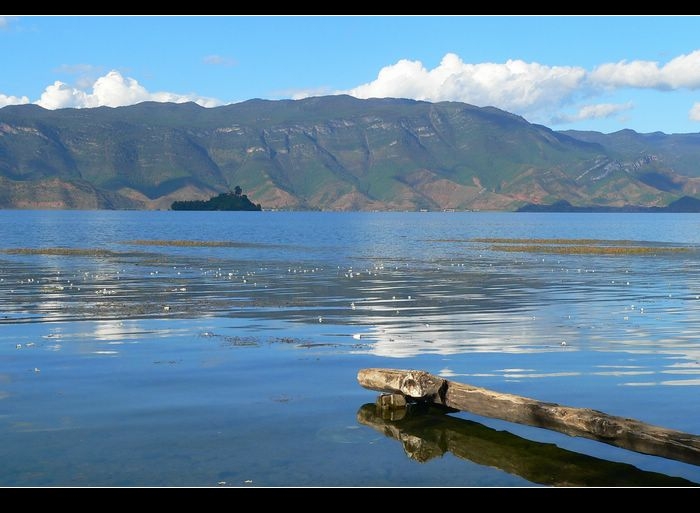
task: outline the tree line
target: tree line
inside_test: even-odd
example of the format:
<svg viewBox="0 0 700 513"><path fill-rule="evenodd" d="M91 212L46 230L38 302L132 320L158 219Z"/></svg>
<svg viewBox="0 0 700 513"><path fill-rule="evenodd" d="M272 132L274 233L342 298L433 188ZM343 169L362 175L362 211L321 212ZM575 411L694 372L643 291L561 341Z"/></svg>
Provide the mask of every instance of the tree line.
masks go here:
<svg viewBox="0 0 700 513"><path fill-rule="evenodd" d="M236 186L233 191L222 193L207 200L181 200L173 202L171 206L171 210L178 210L219 211L262 211L261 204L255 204L248 198L246 194L243 194L240 186Z"/></svg>

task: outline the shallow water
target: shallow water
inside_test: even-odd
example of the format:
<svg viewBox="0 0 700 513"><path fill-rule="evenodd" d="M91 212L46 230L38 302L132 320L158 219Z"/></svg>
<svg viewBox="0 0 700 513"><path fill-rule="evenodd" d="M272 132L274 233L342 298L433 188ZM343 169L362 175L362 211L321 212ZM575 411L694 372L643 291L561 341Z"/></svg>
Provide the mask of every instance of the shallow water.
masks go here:
<svg viewBox="0 0 700 513"><path fill-rule="evenodd" d="M630 486L670 486L700 483L700 467L545 430L459 413L438 422L439 431L482 448L465 454L464 443L422 462L414 459L402 441L386 434L397 426L372 426L360 421L377 394L358 386L356 375L362 367L417 368L457 381L570 406L586 407L690 433L700 433L697 396L700 379L700 218L692 214L351 213L214 212L0 211L0 431L5 442L0 448L0 486ZM547 238L627 241L659 250L637 255L565 254L534 251L512 252L478 238ZM428 447L436 427L418 418L405 424ZM575 469L561 476L547 476L546 460L571 462ZM533 471L524 454L547 453Z"/></svg>

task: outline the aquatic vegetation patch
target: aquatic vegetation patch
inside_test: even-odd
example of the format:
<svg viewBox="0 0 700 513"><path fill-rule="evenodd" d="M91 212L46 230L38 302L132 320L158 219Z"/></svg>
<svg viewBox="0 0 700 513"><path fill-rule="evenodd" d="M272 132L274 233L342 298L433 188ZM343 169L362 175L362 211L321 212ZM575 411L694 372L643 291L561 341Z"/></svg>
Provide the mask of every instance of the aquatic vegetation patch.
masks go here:
<svg viewBox="0 0 700 513"><path fill-rule="evenodd" d="M669 247L623 247L601 246L557 246L535 245L497 245L492 248L501 251L522 252L538 252L562 254L595 254L618 255L645 254L656 254L662 252L680 252L687 251L687 248Z"/></svg>
<svg viewBox="0 0 700 513"><path fill-rule="evenodd" d="M243 336L245 337L237 336L223 336L224 345L237 347L244 346L260 346L259 340L257 337L249 336Z"/></svg>
<svg viewBox="0 0 700 513"><path fill-rule="evenodd" d="M52 248L15 248L2 250L5 254L22 255L44 255L67 256L109 257L122 257L133 253L118 252L97 248L72 248L54 247Z"/></svg>
<svg viewBox="0 0 700 513"><path fill-rule="evenodd" d="M474 238L467 240L473 242L495 243L504 244L508 243L519 244L546 244L569 245L597 245L632 246L640 245L638 241L628 240L588 239L554 238Z"/></svg>
<svg viewBox="0 0 700 513"><path fill-rule="evenodd" d="M295 344L300 342L300 339L299 339L295 337L275 337L270 339L270 343L278 343L291 344Z"/></svg>
<svg viewBox="0 0 700 513"><path fill-rule="evenodd" d="M271 247L269 244L261 244L248 242L232 241L214 241L192 240L179 240L157 239L152 240L144 239L138 239L134 240L124 241L125 244L149 246L183 247L219 247L242 248Z"/></svg>
<svg viewBox="0 0 700 513"><path fill-rule="evenodd" d="M219 340L222 346L235 347L259 347L262 343L260 337L254 336L242 336L236 335L232 336L222 335L211 332L203 332L199 337L214 338ZM306 348L320 346L327 346L338 347L334 344L322 343L315 343L307 339L296 337L283 336L279 337L270 337L267 341L268 344L279 344L294 345L301 348Z"/></svg>
<svg viewBox="0 0 700 513"><path fill-rule="evenodd" d="M152 240L138 239L124 242L127 244L154 246L166 246L189 247L231 247L241 244L227 241L209 241L187 240Z"/></svg>
<svg viewBox="0 0 700 513"><path fill-rule="evenodd" d="M633 255L638 254L648 254L653 255L658 253L681 252L687 252L691 248L678 246L666 246L644 245L634 241L626 240L578 239L528 239L506 238L476 238L469 241L491 244L491 249L500 251L521 252L531 252L565 254Z"/></svg>

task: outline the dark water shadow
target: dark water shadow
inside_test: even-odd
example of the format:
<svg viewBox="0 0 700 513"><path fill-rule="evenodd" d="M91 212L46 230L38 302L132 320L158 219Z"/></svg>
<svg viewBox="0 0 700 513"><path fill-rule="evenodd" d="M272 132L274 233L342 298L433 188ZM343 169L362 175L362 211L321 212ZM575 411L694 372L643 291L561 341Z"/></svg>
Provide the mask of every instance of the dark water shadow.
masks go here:
<svg viewBox="0 0 700 513"><path fill-rule="evenodd" d="M357 414L358 422L402 443L404 451L409 458L422 463L440 457L449 452L460 458L482 465L497 468L537 484L562 487L691 487L700 485L686 479L639 469L633 465L609 461L563 449L553 444L531 441L505 431L498 431L475 422L446 415L448 411L437 406L412 405L405 409L386 411L372 403L361 406Z"/></svg>

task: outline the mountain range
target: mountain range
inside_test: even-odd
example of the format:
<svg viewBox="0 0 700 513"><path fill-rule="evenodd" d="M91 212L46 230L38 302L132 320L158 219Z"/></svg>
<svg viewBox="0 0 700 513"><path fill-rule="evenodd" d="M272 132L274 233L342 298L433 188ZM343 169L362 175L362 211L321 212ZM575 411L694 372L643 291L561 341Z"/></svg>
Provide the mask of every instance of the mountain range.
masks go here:
<svg viewBox="0 0 700 513"><path fill-rule="evenodd" d="M0 209L169 209L174 201L206 200L239 187L262 209L317 210L517 210L530 205L562 204L590 209L665 207L680 200L700 199L700 133L685 134L641 133L626 129L608 134L584 131L555 131L494 107L480 107L458 102L431 102L402 99L358 99L344 94L295 100L252 100L208 109L193 103L166 103L146 102L130 106L48 110L32 104L0 107Z"/></svg>

